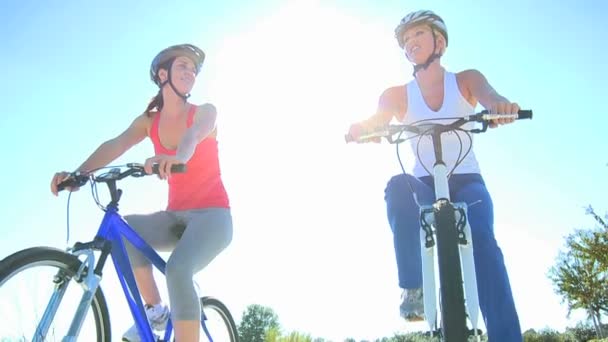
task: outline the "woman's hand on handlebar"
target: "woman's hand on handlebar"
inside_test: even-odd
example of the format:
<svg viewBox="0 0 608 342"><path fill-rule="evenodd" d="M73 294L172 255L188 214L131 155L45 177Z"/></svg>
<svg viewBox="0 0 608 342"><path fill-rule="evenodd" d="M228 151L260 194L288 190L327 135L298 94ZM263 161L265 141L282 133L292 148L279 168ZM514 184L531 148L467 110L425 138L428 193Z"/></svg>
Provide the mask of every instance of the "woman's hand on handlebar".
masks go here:
<svg viewBox="0 0 608 342"><path fill-rule="evenodd" d="M51 182L51 192L56 196L57 196L59 191L58 189L58 185L69 178L70 177L70 173L65 171L61 171L54 174L54 175ZM66 187L65 189L71 192L79 191L79 187Z"/></svg>
<svg viewBox="0 0 608 342"><path fill-rule="evenodd" d="M160 179L168 179L171 175L171 169L173 165L182 164L184 163L179 160L174 156L170 155L159 154L146 160L144 165L144 169L147 174L152 174L153 170L152 168L154 164L158 164L159 173L158 175Z"/></svg>
<svg viewBox="0 0 608 342"><path fill-rule="evenodd" d="M358 143L364 143L371 142L378 143L382 142L380 137L376 137L368 139L362 140L364 141L359 140L361 136L365 133L365 131L362 125L358 123L355 123L350 126L349 130L348 135L352 141L354 141Z"/></svg>
<svg viewBox="0 0 608 342"><path fill-rule="evenodd" d="M501 102L496 102L491 105L489 109L491 114L517 114L520 109L519 105L516 103L512 103L508 101L499 101ZM490 121L488 127L493 128L506 124L510 124L516 120L513 118L501 118L494 120Z"/></svg>

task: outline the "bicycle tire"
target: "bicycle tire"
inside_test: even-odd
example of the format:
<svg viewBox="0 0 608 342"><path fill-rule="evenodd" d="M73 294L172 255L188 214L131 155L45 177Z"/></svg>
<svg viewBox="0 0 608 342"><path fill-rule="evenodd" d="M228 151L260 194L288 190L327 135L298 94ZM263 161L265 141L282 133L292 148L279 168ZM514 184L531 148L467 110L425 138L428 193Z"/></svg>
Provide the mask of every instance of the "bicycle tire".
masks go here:
<svg viewBox="0 0 608 342"><path fill-rule="evenodd" d="M442 340L446 342L458 342L467 341L468 337L468 329L466 323L466 315L459 249L457 231L453 205L447 200L443 199L437 201L434 206L434 212L436 228L437 250L440 284L440 300L441 314Z"/></svg>
<svg viewBox="0 0 608 342"><path fill-rule="evenodd" d="M239 342L238 330L234 320L230 312L226 306L220 301L216 298L207 296L200 299L202 313L201 317L205 317L204 311L213 310L217 312L221 316L223 321L227 328L229 335L230 341L225 342Z"/></svg>
<svg viewBox="0 0 608 342"><path fill-rule="evenodd" d="M15 276L30 268L38 266L50 266L63 271L76 283L75 279L72 278L76 273L82 263L77 257L58 249L47 247L34 247L19 251L7 257L0 262L0 289ZM95 325L95 334L98 342L111 342L111 330L107 304L101 288L98 288L91 302ZM49 286L53 284L53 280L49 278ZM32 337L36 331L31 331Z"/></svg>

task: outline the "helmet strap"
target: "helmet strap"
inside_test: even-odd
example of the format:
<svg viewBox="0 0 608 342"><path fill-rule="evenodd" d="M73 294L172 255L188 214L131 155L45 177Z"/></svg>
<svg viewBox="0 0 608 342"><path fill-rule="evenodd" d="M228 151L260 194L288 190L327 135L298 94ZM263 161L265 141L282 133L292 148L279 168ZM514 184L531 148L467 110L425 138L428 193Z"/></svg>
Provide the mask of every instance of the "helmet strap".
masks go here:
<svg viewBox="0 0 608 342"><path fill-rule="evenodd" d="M190 94L184 94L180 93L174 85L172 81L171 72L172 66L174 61L172 61L169 66L168 71L168 75L167 73L168 79L164 82L160 84L161 89L168 82L172 89L180 98L185 101L190 97Z"/></svg>
<svg viewBox="0 0 608 342"><path fill-rule="evenodd" d="M436 45L436 40L435 29L431 29L431 31L433 39L433 52L425 62L421 64L418 64L414 65L413 76L416 77L417 72L421 70L426 70L434 60L439 58L443 55L440 53L436 53L437 46Z"/></svg>

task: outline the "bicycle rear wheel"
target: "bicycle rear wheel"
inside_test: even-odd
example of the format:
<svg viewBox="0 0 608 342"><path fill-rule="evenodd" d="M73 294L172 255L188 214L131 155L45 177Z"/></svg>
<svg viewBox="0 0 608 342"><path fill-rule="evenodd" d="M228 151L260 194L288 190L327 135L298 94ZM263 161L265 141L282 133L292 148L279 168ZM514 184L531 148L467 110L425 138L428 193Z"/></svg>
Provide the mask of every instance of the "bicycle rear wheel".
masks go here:
<svg viewBox="0 0 608 342"><path fill-rule="evenodd" d="M231 314L225 305L217 299L212 297L201 297L202 319L202 323L203 333L200 335L203 341L205 336L211 341L218 342L239 342L237 327Z"/></svg>
<svg viewBox="0 0 608 342"><path fill-rule="evenodd" d="M82 263L77 257L57 249L45 247L35 247L17 252L0 261L0 320L0 341L61 341L69 329L71 322L84 291L84 284L74 277ZM91 305L77 340L88 341L111 342L110 324L107 306L102 290L98 288L92 300ZM36 331L58 282L63 280L69 282L65 293L54 316L50 318L50 325L44 336L36 336Z"/></svg>
<svg viewBox="0 0 608 342"><path fill-rule="evenodd" d="M466 323L466 316L461 268L457 231L453 205L448 200L438 200L434 206L434 212L436 228L438 261L440 284L440 298L441 314L442 340L448 342L460 342L467 341L468 335L468 331Z"/></svg>

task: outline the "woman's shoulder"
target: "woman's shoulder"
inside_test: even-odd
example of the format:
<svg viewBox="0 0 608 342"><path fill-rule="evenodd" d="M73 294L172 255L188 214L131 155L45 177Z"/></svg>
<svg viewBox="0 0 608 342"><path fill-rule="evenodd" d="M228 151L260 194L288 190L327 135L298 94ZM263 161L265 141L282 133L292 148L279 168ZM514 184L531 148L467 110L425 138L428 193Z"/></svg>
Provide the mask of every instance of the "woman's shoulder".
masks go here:
<svg viewBox="0 0 608 342"><path fill-rule="evenodd" d="M209 102L204 102L206 103L198 104L191 104L195 109L197 111L217 111L216 106L213 104Z"/></svg>
<svg viewBox="0 0 608 342"><path fill-rule="evenodd" d="M142 116L146 118L151 119L153 120L156 116L160 114L160 112L155 110L154 111L150 111L141 115Z"/></svg>
<svg viewBox="0 0 608 342"><path fill-rule="evenodd" d="M211 114L212 115L217 115L217 110L215 106L211 103L207 102L199 105L192 104L192 109L194 113L194 119L197 120L202 117L202 116Z"/></svg>
<svg viewBox="0 0 608 342"><path fill-rule="evenodd" d="M391 102L397 102L403 100L403 98L406 94L407 93L407 89L406 84L402 84L402 85L391 86L387 88L382 92L381 97L385 99L386 100L391 100Z"/></svg>
<svg viewBox="0 0 608 342"><path fill-rule="evenodd" d="M479 70L475 69L468 69L455 73L455 76L459 84L468 84L472 82L477 82L480 80L485 78L485 77Z"/></svg>
<svg viewBox="0 0 608 342"><path fill-rule="evenodd" d="M398 85L389 87L390 88L385 89L381 95L381 102L389 107L402 107L403 103L406 102L407 96L407 90L406 83L402 85Z"/></svg>
<svg viewBox="0 0 608 342"><path fill-rule="evenodd" d="M155 111L150 111L141 114L137 116L134 120L134 124L146 130L146 131L149 136L150 130L151 128L155 118L159 115L159 112Z"/></svg>
<svg viewBox="0 0 608 342"><path fill-rule="evenodd" d="M484 75L479 70L475 69L468 69L460 72L456 73L456 81L460 92L464 97L468 101L473 105L476 101L473 95L474 89L478 89L488 83Z"/></svg>

